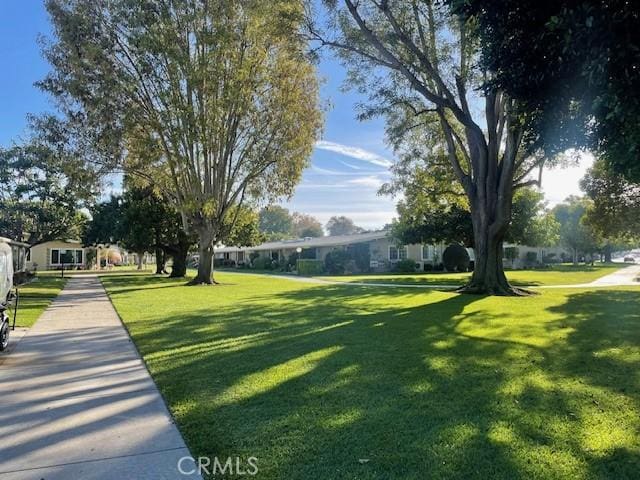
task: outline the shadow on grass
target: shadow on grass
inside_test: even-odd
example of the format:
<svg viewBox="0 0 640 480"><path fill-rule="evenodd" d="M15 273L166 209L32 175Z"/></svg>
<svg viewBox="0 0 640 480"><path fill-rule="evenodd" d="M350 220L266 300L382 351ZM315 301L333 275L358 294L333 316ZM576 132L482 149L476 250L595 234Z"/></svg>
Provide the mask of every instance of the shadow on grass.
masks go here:
<svg viewBox="0 0 640 480"><path fill-rule="evenodd" d="M598 478L633 478L639 470L638 445L638 335L637 291L603 291L569 294L564 303L547 307L549 313L562 316L541 326L515 325L521 338L546 332L556 340L543 348L497 335L490 325L495 321L510 322L509 310L502 314L483 307L486 298L427 291L401 292L393 288L364 289L347 285L325 285L260 292L221 305L213 299L210 307L172 313L167 320L128 325L141 350L195 455L259 457L260 478L566 478L578 476ZM614 433L611 443L592 444L604 429ZM468 325L488 331L484 338L466 334L463 327ZM171 286L155 279L147 288L165 288Z"/></svg>

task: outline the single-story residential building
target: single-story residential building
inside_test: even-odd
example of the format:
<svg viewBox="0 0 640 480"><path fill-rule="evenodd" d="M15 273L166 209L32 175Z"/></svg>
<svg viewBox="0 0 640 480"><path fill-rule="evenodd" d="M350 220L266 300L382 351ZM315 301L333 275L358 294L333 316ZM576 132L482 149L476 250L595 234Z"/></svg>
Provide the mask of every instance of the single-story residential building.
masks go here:
<svg viewBox="0 0 640 480"><path fill-rule="evenodd" d="M393 264L405 259L412 259L418 264L420 271L441 263L443 253L447 245L443 243L433 245L421 244L399 245L397 241L391 237L388 231L377 231L348 235L316 237L269 242L249 247L215 247L215 258L219 260L227 260L236 265L249 264L251 258L263 257L276 261L285 260L297 252L300 258L313 259L323 261L328 253L335 249L363 248L368 252L370 260L370 269L375 272L389 271L393 268ZM535 252L538 262L551 253L559 256L564 249L558 248L542 248L522 246L517 246L517 258L505 260L505 267L520 268L526 264L528 252ZM474 252L469 247L468 251L472 262L474 259ZM505 247L513 246L506 243Z"/></svg>
<svg viewBox="0 0 640 480"><path fill-rule="evenodd" d="M27 268L32 271L39 270L49 270L60 269L64 261L65 268L84 268L86 260L86 249L79 240L54 240L34 245L27 251Z"/></svg>

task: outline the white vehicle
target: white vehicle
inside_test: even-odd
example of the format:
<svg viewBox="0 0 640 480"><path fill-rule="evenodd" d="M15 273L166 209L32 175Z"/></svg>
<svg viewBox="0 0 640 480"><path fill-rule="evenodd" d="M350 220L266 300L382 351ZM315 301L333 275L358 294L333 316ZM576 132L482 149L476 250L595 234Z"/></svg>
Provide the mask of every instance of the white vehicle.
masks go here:
<svg viewBox="0 0 640 480"><path fill-rule="evenodd" d="M4 350L8 345L10 330L14 328L18 305L18 291L17 286L25 281L27 277L26 266L26 255L29 245L13 241L6 238L0 237L0 351ZM11 307L13 311L13 326L10 326L10 319L7 312Z"/></svg>

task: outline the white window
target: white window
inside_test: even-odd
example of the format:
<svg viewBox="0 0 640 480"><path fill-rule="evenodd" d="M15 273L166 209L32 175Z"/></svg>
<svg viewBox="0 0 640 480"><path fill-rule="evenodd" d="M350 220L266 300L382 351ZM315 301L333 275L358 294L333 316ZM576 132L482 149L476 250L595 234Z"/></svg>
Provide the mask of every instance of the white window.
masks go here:
<svg viewBox="0 0 640 480"><path fill-rule="evenodd" d="M406 259L408 255L407 248L406 246L402 246L398 247L398 246L391 245L389 248L389 260L393 262L393 261L397 261Z"/></svg>
<svg viewBox="0 0 640 480"><path fill-rule="evenodd" d="M422 260L425 261L431 261L433 260L434 252L434 247L431 245L422 245Z"/></svg>
<svg viewBox="0 0 640 480"><path fill-rule="evenodd" d="M82 249L51 249L50 258L50 265L60 265L64 261L65 265L66 264L82 265L84 261L84 253Z"/></svg>
<svg viewBox="0 0 640 480"><path fill-rule="evenodd" d="M237 261L240 262L244 262L244 251L241 251L237 252Z"/></svg>

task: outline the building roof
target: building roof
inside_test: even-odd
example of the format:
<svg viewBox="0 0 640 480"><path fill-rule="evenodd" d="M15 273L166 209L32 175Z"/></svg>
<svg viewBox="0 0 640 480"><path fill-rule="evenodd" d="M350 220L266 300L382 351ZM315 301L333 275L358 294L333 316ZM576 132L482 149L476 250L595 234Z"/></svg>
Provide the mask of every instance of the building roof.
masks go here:
<svg viewBox="0 0 640 480"><path fill-rule="evenodd" d="M17 241L4 237L0 237L0 243L6 243L12 245L28 248L30 247L30 245L26 243Z"/></svg>
<svg viewBox="0 0 640 480"><path fill-rule="evenodd" d="M285 240L265 243L255 246L247 247L216 247L214 252L219 253L242 251L258 251L287 249L306 248L327 247L340 246L377 240L388 237L389 231L379 231L355 234L334 236L313 237L309 237L302 239Z"/></svg>

